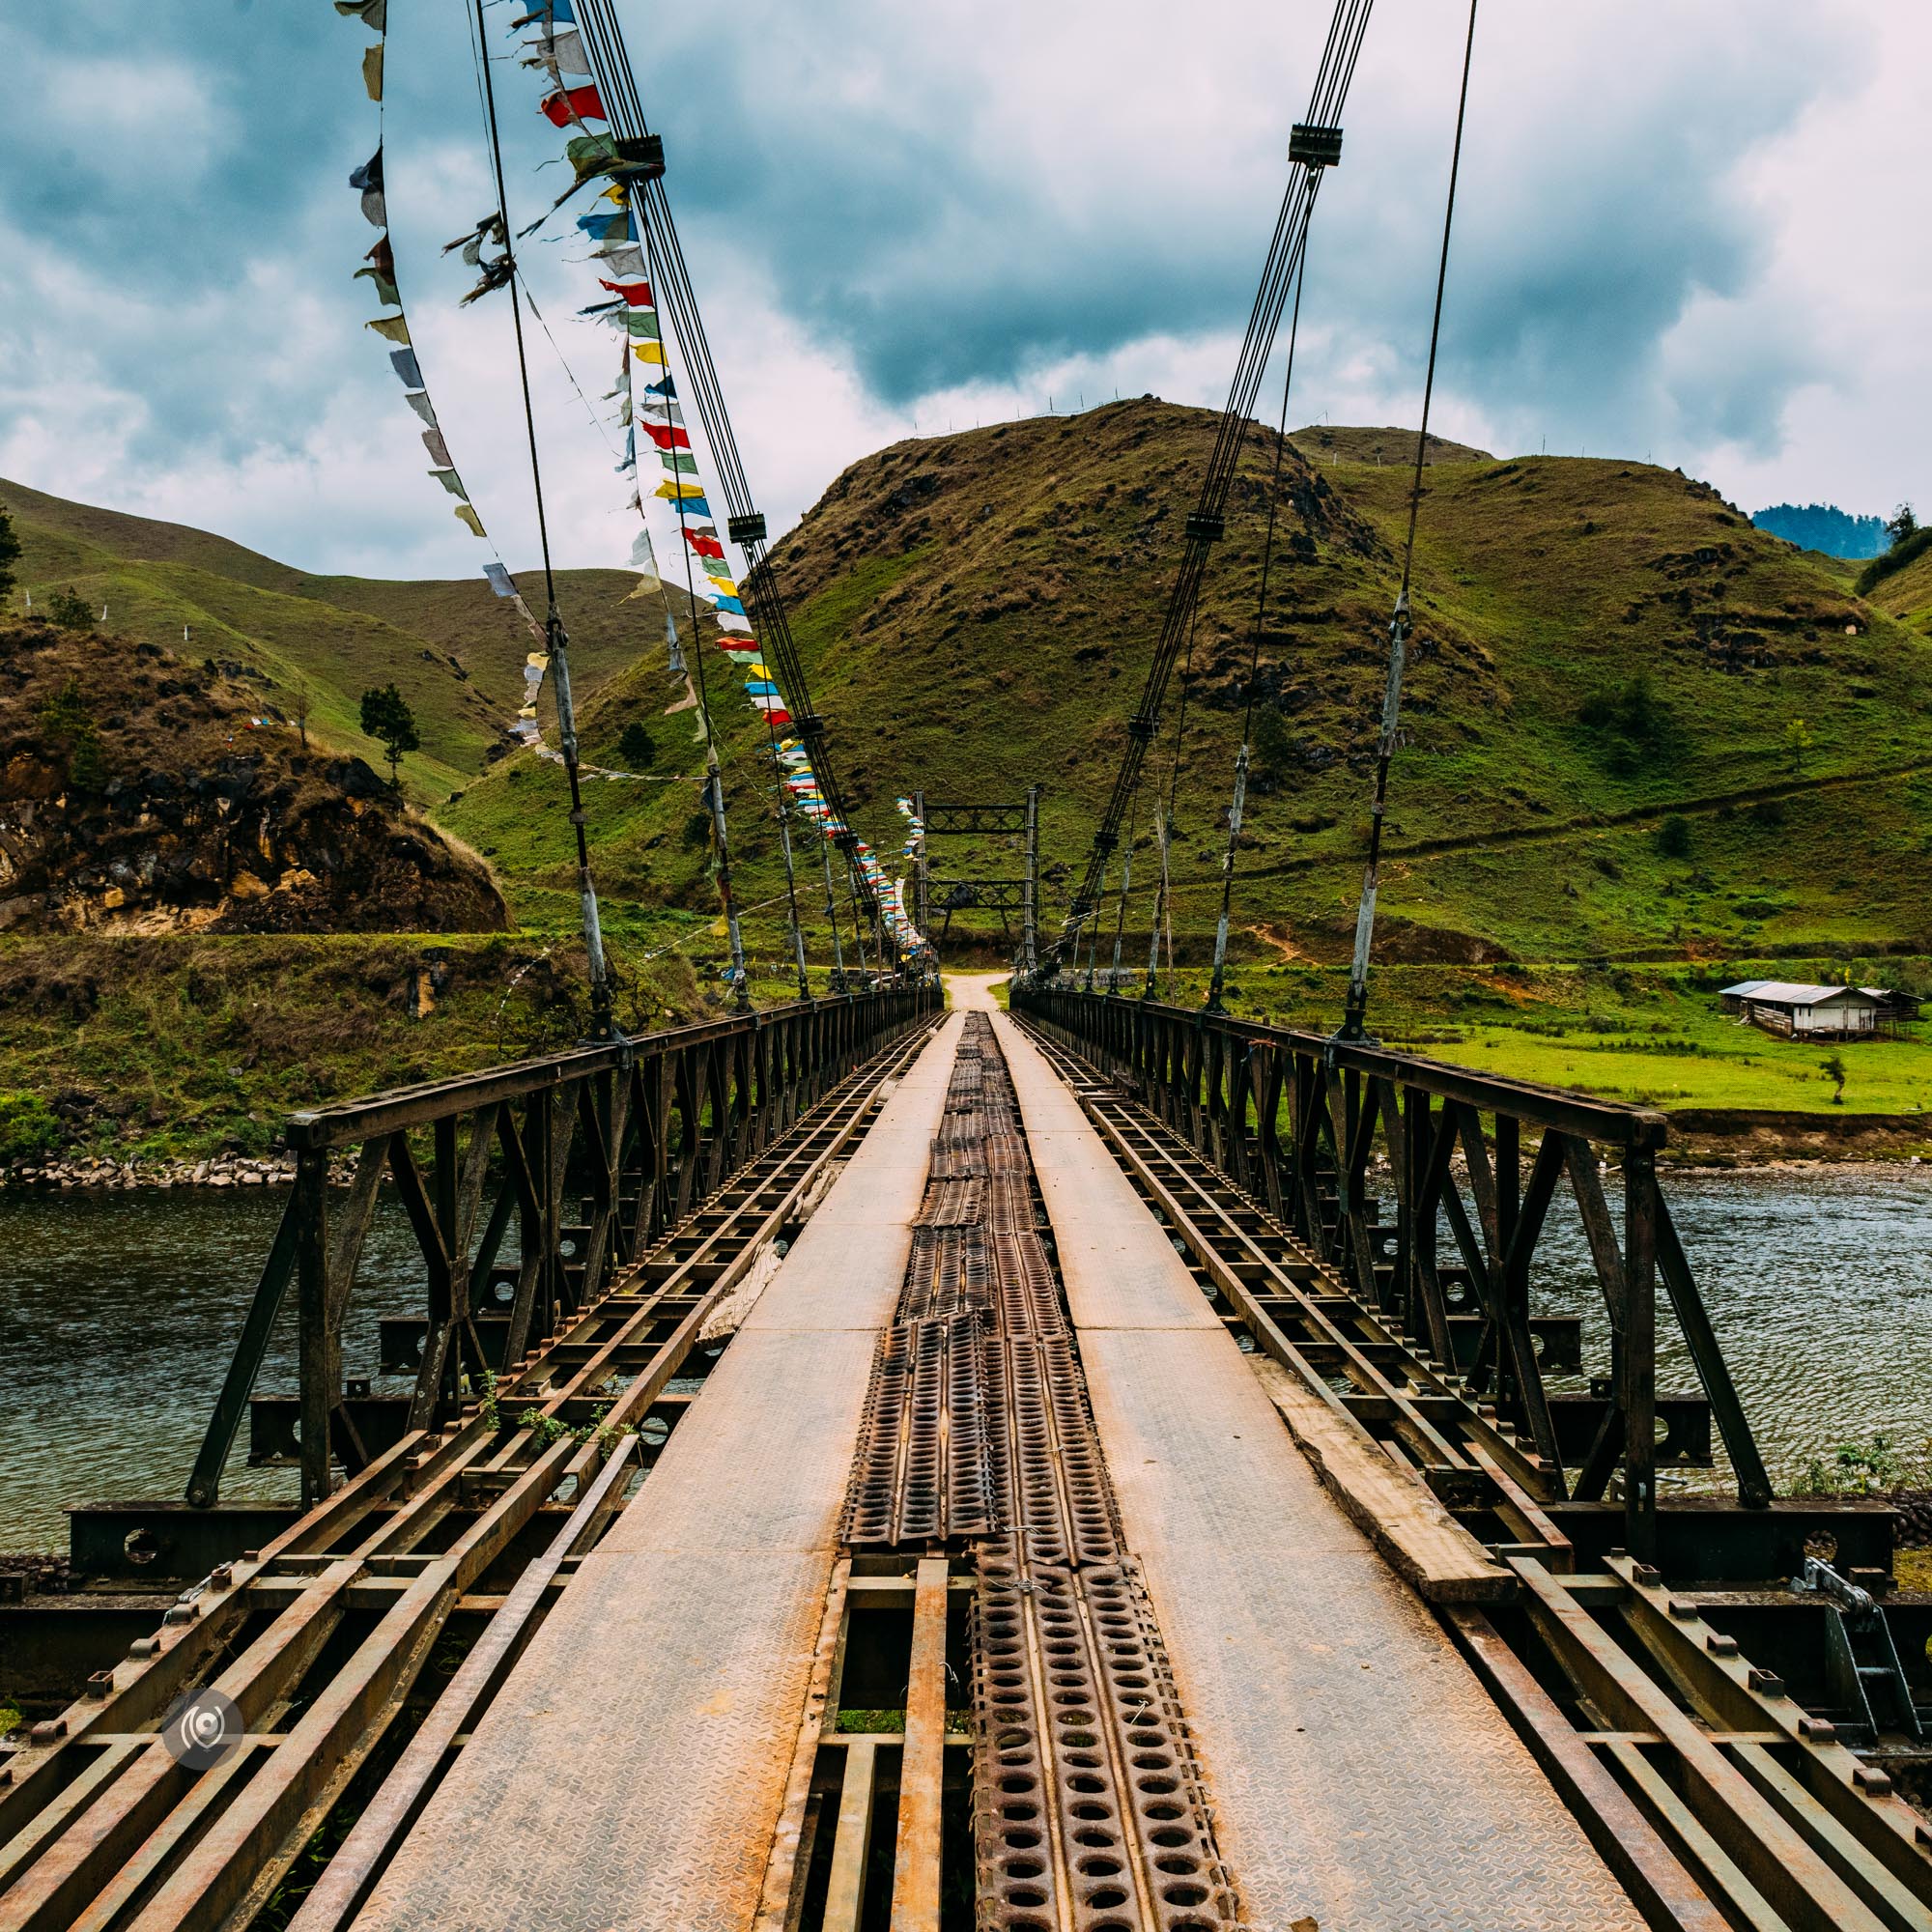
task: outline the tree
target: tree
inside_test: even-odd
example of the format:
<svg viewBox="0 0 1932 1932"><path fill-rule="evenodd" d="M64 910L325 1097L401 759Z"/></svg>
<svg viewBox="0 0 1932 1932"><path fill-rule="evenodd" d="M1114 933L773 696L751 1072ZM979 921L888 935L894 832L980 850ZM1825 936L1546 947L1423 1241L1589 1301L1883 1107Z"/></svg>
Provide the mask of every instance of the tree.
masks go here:
<svg viewBox="0 0 1932 1932"><path fill-rule="evenodd" d="M300 743L304 752L308 751L307 726L311 711L311 696L304 688L297 693L292 701L292 713L298 727Z"/></svg>
<svg viewBox="0 0 1932 1932"><path fill-rule="evenodd" d="M83 791L98 791L105 777L105 762L99 732L78 679L71 677L64 686L39 707L39 719L49 742L59 748L64 756L68 782Z"/></svg>
<svg viewBox="0 0 1932 1932"><path fill-rule="evenodd" d="M1896 509L1892 518L1886 523L1885 531L1892 546L1896 547L1918 533L1918 527L1913 506L1909 503L1901 503Z"/></svg>
<svg viewBox="0 0 1932 1932"><path fill-rule="evenodd" d="M412 710L394 683L365 691L360 701L360 726L364 733L384 744L391 770L391 785L400 790L398 764L402 755L420 749L421 741Z"/></svg>
<svg viewBox="0 0 1932 1932"><path fill-rule="evenodd" d="M53 594L47 606L47 615L50 622L59 628L72 630L88 630L93 628L95 620L91 605L70 586Z"/></svg>
<svg viewBox="0 0 1932 1932"><path fill-rule="evenodd" d="M1842 1104L1842 1097L1847 1076L1847 1070L1841 1056L1835 1052L1820 1064L1823 1076L1834 1082L1834 1092L1832 1104Z"/></svg>
<svg viewBox="0 0 1932 1932"><path fill-rule="evenodd" d="M1687 818L1674 814L1665 818L1659 828L1658 844L1660 850L1665 857L1682 859L1689 856L1691 845L1691 828Z"/></svg>
<svg viewBox="0 0 1932 1932"><path fill-rule="evenodd" d="M0 507L0 597L13 588L15 579L12 567L21 554L21 546L12 527L11 518L4 507Z"/></svg>
<svg viewBox="0 0 1932 1932"><path fill-rule="evenodd" d="M1804 721L1800 718L1794 718L1786 724L1785 743L1792 755L1794 770L1803 773L1805 753L1813 747L1814 740Z"/></svg>
<svg viewBox="0 0 1932 1932"><path fill-rule="evenodd" d="M656 751L655 743L645 726L640 722L633 721L625 725L618 742L618 754L627 766L635 769L647 766L654 761Z"/></svg>

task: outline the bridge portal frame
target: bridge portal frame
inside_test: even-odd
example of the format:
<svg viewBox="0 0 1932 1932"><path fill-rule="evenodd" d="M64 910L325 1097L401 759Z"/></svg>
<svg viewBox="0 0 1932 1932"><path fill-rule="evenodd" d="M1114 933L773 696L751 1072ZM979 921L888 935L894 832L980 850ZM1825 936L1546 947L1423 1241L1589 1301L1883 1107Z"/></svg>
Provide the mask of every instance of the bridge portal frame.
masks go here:
<svg viewBox="0 0 1932 1932"><path fill-rule="evenodd" d="M923 791L914 795L914 805L924 828L918 860L919 927L930 937L933 909L945 916L941 938L949 934L953 914L967 909L999 912L1004 931L1010 937L1008 914L1017 912L1021 918L1021 937L1015 959L1016 972L1031 975L1037 964L1039 785L1035 784L1019 802L929 801ZM1018 837L1024 838L1024 873L1019 879L933 879L930 870L927 842L934 837Z"/></svg>

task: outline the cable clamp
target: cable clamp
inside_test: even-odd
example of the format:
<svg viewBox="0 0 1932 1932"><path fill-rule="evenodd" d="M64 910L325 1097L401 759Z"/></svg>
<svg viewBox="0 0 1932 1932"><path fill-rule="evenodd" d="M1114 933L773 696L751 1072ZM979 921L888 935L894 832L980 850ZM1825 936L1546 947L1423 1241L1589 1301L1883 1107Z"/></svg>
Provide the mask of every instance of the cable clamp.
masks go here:
<svg viewBox="0 0 1932 1932"><path fill-rule="evenodd" d="M666 170L664 145L661 135L646 134L639 137L616 137L612 144L617 164L611 171L627 180L647 181L662 179Z"/></svg>
<svg viewBox="0 0 1932 1932"><path fill-rule="evenodd" d="M1315 171L1340 163L1344 130L1338 126L1296 123L1293 126L1289 153L1290 163L1301 163Z"/></svg>

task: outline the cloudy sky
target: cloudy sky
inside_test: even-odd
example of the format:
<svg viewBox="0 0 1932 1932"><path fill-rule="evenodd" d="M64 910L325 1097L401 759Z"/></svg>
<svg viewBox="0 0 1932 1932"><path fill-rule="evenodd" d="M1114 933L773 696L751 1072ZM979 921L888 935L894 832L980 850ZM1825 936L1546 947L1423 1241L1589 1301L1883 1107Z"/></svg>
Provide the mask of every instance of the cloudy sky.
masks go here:
<svg viewBox="0 0 1932 1932"><path fill-rule="evenodd" d="M1210 405L1222 400L1331 8L1324 0L750 0L702 11L617 0L753 488L779 530L851 459L898 438L1144 392ZM1922 137L1932 88L1932 10L1907 0L1482 0L1435 426L1492 449L1644 456L1708 477L1744 506L1822 497L1862 513L1932 497L1932 389L1925 373L1932 228L1922 217ZM482 559L433 482L354 270L373 239L345 179L375 146L377 113L358 77L366 32L324 0L71 0L0 14L0 477L217 530L303 567L388 575L463 575ZM1375 424L1415 420L1464 14L1461 0L1378 0L1347 116L1347 154L1317 213L1292 416ZM467 0L391 0L386 169L400 276L420 355L457 463L510 561L533 557L533 521L503 298L459 311L469 273L437 251L492 206ZM574 316L598 291L562 240L526 243L525 268L557 346L534 337L539 417L560 561L621 563L635 527L594 407L611 380L614 339ZM505 57L496 70L514 220L530 219L561 186L534 77ZM518 0L491 0L489 38L506 55Z"/></svg>

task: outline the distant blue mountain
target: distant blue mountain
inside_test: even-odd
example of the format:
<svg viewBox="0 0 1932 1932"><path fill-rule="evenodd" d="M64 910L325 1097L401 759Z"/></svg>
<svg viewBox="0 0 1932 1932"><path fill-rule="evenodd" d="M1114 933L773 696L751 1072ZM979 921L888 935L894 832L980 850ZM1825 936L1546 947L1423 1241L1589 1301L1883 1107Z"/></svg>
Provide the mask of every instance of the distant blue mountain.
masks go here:
<svg viewBox="0 0 1932 1932"><path fill-rule="evenodd" d="M1833 505L1816 503L1801 506L1783 502L1755 512L1751 519L1753 526L1806 549L1844 558L1867 559L1882 554L1888 546L1884 520L1878 516L1854 516Z"/></svg>

